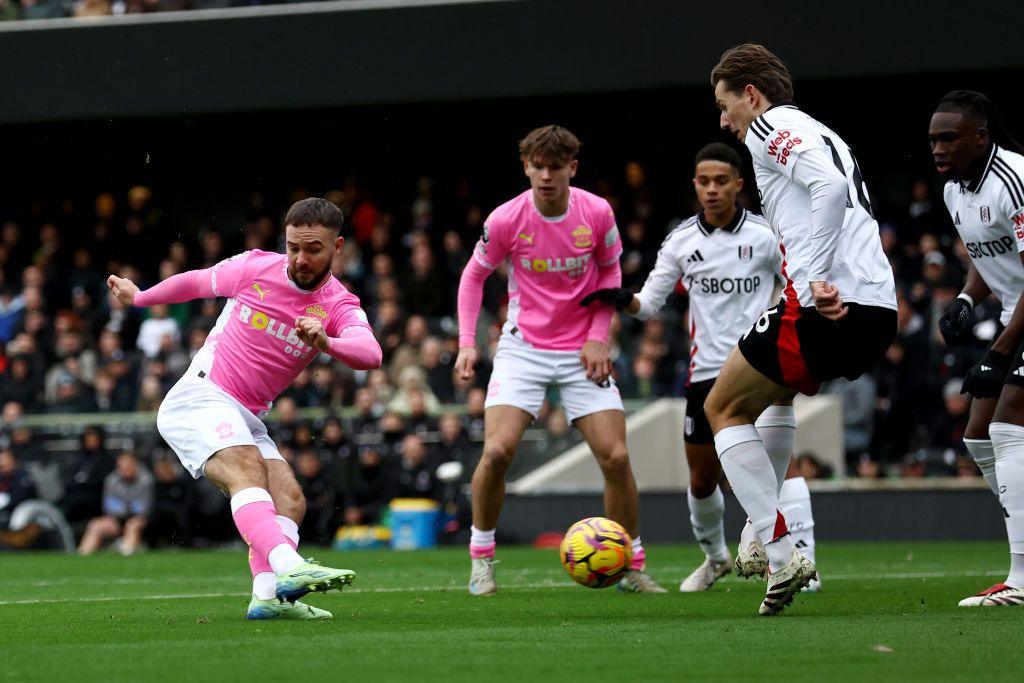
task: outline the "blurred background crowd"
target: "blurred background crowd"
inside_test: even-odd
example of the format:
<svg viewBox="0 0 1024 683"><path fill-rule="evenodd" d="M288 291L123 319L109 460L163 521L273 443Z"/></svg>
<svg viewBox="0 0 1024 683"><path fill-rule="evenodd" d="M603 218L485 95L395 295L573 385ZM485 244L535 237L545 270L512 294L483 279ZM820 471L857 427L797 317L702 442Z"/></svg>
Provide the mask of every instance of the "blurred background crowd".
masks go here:
<svg viewBox="0 0 1024 683"><path fill-rule="evenodd" d="M53 19L70 17L84 19L107 16L117 16L160 12L232 8L279 4L288 4L292 2L314 2L318 0L0 0L0 21Z"/></svg>
<svg viewBox="0 0 1024 683"><path fill-rule="evenodd" d="M75 202L33 203L0 220L0 510L12 511L17 500L38 496L59 506L80 533L91 519L110 517L93 534L128 532L120 526L137 514L150 520L144 532L153 541L193 542L194 520L223 514L227 502L184 474L155 431L152 414L204 342L224 302L209 300L143 310L124 307L106 293L105 276L113 271L146 287L177 273L211 265L246 248L283 251L281 217L289 204L307 193L298 188L276 206L254 191L242 226L180 225L158 189L138 185ZM485 358L473 381L460 381L452 372L457 348L455 310L457 282L489 210L464 183L446 183L442 194L428 176L406 189L407 204L381 205L373 191L352 177L326 195L346 212L346 247L333 266L334 274L359 297L385 353L382 369L356 373L322 355L281 396L267 425L295 469L311 504L302 536L327 541L339 524L374 523L394 496L443 498L446 492L434 473L441 462L458 461L471 473L482 437L484 390L507 299L504 267L489 278L477 337ZM985 301L977 309L976 345L947 349L936 331L936 321L959 290L969 262L930 180L921 179L909 188L910 203L890 211L880 234L898 281L900 334L877 369L854 382L834 381L823 388L842 397L848 475L862 477L977 476L961 444L969 402L959 391L961 378L997 330L996 307ZM674 294L660 315L644 323L616 317L612 332L615 375L624 397L640 403L662 396L684 396L689 354L685 297ZM665 234L682 216L671 216L647 182L644 165L632 160L590 186L614 205L625 249L622 259L624 286L640 288ZM510 480L577 441L553 392L535 429L530 430ZM832 475L808 452L799 459L800 472L812 479Z"/></svg>

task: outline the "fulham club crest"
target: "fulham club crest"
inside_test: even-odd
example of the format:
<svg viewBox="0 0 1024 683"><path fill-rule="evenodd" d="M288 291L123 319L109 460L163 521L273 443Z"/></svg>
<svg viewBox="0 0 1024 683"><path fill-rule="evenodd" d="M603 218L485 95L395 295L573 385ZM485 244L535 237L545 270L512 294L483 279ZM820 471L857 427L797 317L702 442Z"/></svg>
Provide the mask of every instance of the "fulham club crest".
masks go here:
<svg viewBox="0 0 1024 683"><path fill-rule="evenodd" d="M743 245L738 247L738 256L741 262L750 262L752 258L753 254L753 249L752 245Z"/></svg>
<svg viewBox="0 0 1024 683"><path fill-rule="evenodd" d="M986 224L990 222L990 206L981 206L980 211L981 221Z"/></svg>

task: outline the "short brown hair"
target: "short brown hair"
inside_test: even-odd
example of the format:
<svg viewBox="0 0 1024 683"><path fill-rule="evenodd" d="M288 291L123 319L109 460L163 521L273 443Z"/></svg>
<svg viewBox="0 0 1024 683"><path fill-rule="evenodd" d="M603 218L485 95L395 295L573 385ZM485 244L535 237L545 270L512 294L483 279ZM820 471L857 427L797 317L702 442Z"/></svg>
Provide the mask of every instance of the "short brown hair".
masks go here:
<svg viewBox="0 0 1024 683"><path fill-rule="evenodd" d="M295 227L310 226L322 226L337 232L341 229L343 222L343 214L340 208L326 199L317 197L309 197L293 204L287 213L285 219L285 225L291 225Z"/></svg>
<svg viewBox="0 0 1024 683"><path fill-rule="evenodd" d="M749 84L754 86L769 100L774 103L792 99L793 93L792 78L786 66L776 55L760 44L746 43L732 48L724 52L711 74L711 84L716 87L719 81L724 81L727 88L732 91L742 90Z"/></svg>
<svg viewBox="0 0 1024 683"><path fill-rule="evenodd" d="M535 160L564 164L576 159L582 143L572 132L565 128L557 125L548 125L531 130L519 143L519 149L521 160Z"/></svg>

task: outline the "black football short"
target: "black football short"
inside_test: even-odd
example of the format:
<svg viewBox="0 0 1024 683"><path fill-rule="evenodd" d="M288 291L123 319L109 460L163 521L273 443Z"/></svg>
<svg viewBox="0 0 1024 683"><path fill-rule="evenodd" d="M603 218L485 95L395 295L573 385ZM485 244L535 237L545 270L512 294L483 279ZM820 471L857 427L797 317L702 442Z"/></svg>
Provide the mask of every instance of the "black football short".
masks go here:
<svg viewBox="0 0 1024 683"><path fill-rule="evenodd" d="M706 399L716 379L712 379L690 384L687 390L686 399L684 435L685 443L704 445L713 443L714 437L704 409Z"/></svg>
<svg viewBox="0 0 1024 683"><path fill-rule="evenodd" d="M874 366L892 343L897 333L897 313L891 309L850 303L848 316L838 321L831 321L820 315L814 307L800 307L797 301L783 298L759 318L737 345L750 365L776 383L796 390L806 395L813 395L818 392L821 382L842 377L853 380Z"/></svg>

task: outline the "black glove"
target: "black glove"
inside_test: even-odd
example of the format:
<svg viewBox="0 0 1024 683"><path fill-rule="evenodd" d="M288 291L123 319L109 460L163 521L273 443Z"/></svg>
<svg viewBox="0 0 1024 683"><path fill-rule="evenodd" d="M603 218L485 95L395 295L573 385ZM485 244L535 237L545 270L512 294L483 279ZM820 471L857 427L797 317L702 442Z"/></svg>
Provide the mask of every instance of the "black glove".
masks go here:
<svg viewBox="0 0 1024 683"><path fill-rule="evenodd" d="M580 301L580 305L585 307L596 301L612 304L616 309L621 310L627 307L632 302L634 295L630 290L622 288L607 288L597 290L587 295Z"/></svg>
<svg viewBox="0 0 1024 683"><path fill-rule="evenodd" d="M961 392L969 394L975 398L993 398L999 396L1010 365L1010 356L988 349L981 360L969 370L964 380Z"/></svg>
<svg viewBox="0 0 1024 683"><path fill-rule="evenodd" d="M972 306L963 298L957 297L939 320L939 330L947 346L953 347L966 345L973 339L972 324L974 319Z"/></svg>

